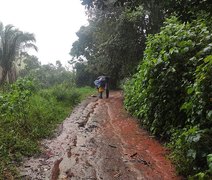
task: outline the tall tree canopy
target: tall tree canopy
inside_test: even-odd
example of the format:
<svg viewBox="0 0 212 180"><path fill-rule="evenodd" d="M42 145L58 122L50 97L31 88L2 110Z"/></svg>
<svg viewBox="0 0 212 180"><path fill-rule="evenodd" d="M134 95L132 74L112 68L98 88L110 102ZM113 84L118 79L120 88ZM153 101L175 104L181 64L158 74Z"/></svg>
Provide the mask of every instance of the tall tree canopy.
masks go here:
<svg viewBox="0 0 212 180"><path fill-rule="evenodd" d="M75 43L74 41L70 54L74 57L72 63L75 61L79 62L84 63L86 62L87 68L92 73L97 75L104 74L110 75L115 87L118 81L128 76L133 73L140 59L145 48L145 40L147 35L151 29L149 25L149 21L146 20L146 11L140 6L138 11L133 12L128 9L120 7L116 8L110 6L104 11L96 9L92 9L88 11L89 17L89 26L82 26L77 33L78 39Z"/></svg>
<svg viewBox="0 0 212 180"><path fill-rule="evenodd" d="M186 21L190 20L194 17L196 17L196 12L204 10L205 11L211 14L212 10L212 1L210 0L161 0L163 1L157 0L81 0L83 5L85 5L88 9L91 8L96 8L103 9L107 8L109 2L113 2L114 6L125 6L130 8L134 10L139 6L142 5L146 9L148 9L157 10L152 7L156 6L155 7L159 5L162 7L163 13L167 14L176 13L181 19Z"/></svg>
<svg viewBox="0 0 212 180"><path fill-rule="evenodd" d="M212 2L208 0L168 0L164 1L154 0L81 0L83 5L88 8L89 25L81 27L77 34L79 38L73 45L70 54L74 57L74 61L84 63L83 61L87 60L86 64L86 68L95 74L105 73L113 77L118 81L128 76L134 72L138 63L139 59L142 59L146 38L148 34L154 34L159 32L165 18L172 14L178 15L179 19L185 22L190 21L197 18L199 14L203 11L210 16L212 9Z"/></svg>
<svg viewBox="0 0 212 180"><path fill-rule="evenodd" d="M84 6L88 9L100 9L104 11L106 9L112 4L115 7L126 7L133 11L137 11L139 10L139 6L142 6L146 12L146 21L148 21L149 25L149 32L152 33L157 33L162 25L164 18L174 14L175 15L177 15L179 19L185 22L191 22L192 20L197 18L199 13L203 11L204 12L208 13L209 16L211 16L212 10L212 1L210 0L161 0L163 1L157 0L80 0Z"/></svg>

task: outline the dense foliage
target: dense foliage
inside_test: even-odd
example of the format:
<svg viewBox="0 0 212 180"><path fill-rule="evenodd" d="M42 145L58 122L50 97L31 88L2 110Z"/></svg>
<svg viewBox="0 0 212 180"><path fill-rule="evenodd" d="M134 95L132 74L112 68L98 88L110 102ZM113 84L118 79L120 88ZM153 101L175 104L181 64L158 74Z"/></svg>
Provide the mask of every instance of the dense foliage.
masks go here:
<svg viewBox="0 0 212 180"><path fill-rule="evenodd" d="M149 12L142 7L138 7L138 11L133 11L133 12L126 8L115 8L110 6L103 12L97 9L93 9L88 11L89 17L89 26L82 26L78 32L77 31L78 40L73 43L70 53L73 57L73 59L70 63L77 63L75 67L77 73L78 79L82 79L85 74L91 73L91 77L95 77L104 74L110 76L112 81L111 81L113 86L117 86L118 82L124 78L134 73L145 48L146 35L153 30L153 25L146 19L148 13ZM83 72L81 68L83 65L85 70L83 75Z"/></svg>
<svg viewBox="0 0 212 180"><path fill-rule="evenodd" d="M211 33L212 23L211 19L212 5L211 1L207 0L169 0L165 1L151 0L116 0L112 1L104 0L81 0L83 5L87 7L90 21L88 27L82 27L78 33L79 40L74 43L71 53L77 61L81 60L86 62L85 67L92 72L106 72L117 80L116 84L123 80L128 80L125 86L125 104L127 109L134 115L138 117L143 125L156 136L169 142L169 145L173 150L171 157L176 164L179 172L186 176L193 175L199 172L204 171L196 175L196 178L207 178L211 164L211 160L212 147L211 143L212 109L211 105L212 101L211 86L212 82L211 65L212 40ZM131 78L128 78L134 73L138 63L142 59L137 69L138 72ZM160 29L165 18L167 18L163 28ZM170 15L177 16L171 18Z"/></svg>
<svg viewBox="0 0 212 180"><path fill-rule="evenodd" d="M147 47L144 53L144 58L138 68L138 72L125 84L125 104L127 109L141 120L141 123L155 135L164 139L171 139L169 146L173 148L172 157L176 163L179 171L185 175L195 174L200 171L207 169L207 155L212 152L212 142L211 138L212 132L212 108L211 104L212 90L212 40L211 29L207 27L206 22L201 18L195 20L190 23L181 23L175 16L166 20L165 25L158 34L148 36L147 43ZM208 21L212 19L207 17Z"/></svg>
<svg viewBox="0 0 212 180"><path fill-rule="evenodd" d="M63 67L60 61L56 61L56 65L52 64L47 64L41 65L41 62L39 62L37 57L29 55L22 59L22 62L19 63L24 65L19 65L21 66L18 75L21 77L29 77L37 81L40 87L45 88L51 87L58 84L63 84L63 83L68 85L71 86L75 85L75 73L71 71L67 68Z"/></svg>
<svg viewBox="0 0 212 180"><path fill-rule="evenodd" d="M140 59L142 58L145 47L146 35L158 33L164 20L164 17L166 17L173 13L177 14L184 22L190 21L197 18L196 12L203 10L210 14L212 9L212 4L207 0L196 1L184 0L186 1L174 0L161 1L155 0L116 0L112 1L106 0L81 0L83 5L88 8L88 16L89 26L82 26L78 32L76 33L79 39L75 42L73 44L70 54L74 57L71 63L78 62L75 67L80 84L89 83L86 85L90 85L90 79L95 80L92 78L102 74L106 74L112 78L112 85L117 86L121 80L133 74ZM86 74L89 75L89 80L85 79ZM84 72L82 69L84 66Z"/></svg>
<svg viewBox="0 0 212 180"><path fill-rule="evenodd" d="M164 11L162 12L166 14L176 13L182 20L187 21L195 17L196 17L196 12L204 10L205 11L211 13L212 11L212 2L209 0L160 0L162 1L154 0L115 0L113 1L112 1L114 6L124 6L129 8L132 10L137 10L137 7L141 5L145 7L145 9L147 9L154 14L157 14L157 7L160 7L160 11ZM110 0L79 0L82 1L83 6L84 4L89 10L89 8L93 8L104 9L108 8L108 4L110 4Z"/></svg>

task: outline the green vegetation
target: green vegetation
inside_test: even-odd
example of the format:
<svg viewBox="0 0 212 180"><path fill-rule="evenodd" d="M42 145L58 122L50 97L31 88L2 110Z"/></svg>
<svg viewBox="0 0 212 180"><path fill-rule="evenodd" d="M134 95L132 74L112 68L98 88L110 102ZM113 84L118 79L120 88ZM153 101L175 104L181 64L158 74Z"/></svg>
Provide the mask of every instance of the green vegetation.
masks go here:
<svg viewBox="0 0 212 180"><path fill-rule="evenodd" d="M49 136L53 133L58 124L62 122L69 114L74 106L83 98L93 92L93 89L89 88L78 88L74 87L70 88L63 84L58 85L48 89L38 89L36 85L30 79L20 79L15 83L4 88L7 89L0 93L0 157L1 161L0 166L0 179L6 178L9 174L14 175L15 171L15 165L19 163L23 156L30 156L39 152L39 140Z"/></svg>
<svg viewBox="0 0 212 180"><path fill-rule="evenodd" d="M144 31L145 27L151 29L147 23L145 23L145 13L144 8L140 7L139 11L133 12L127 9L119 8L114 13L114 8L110 6L106 12L100 12L96 10L90 12L89 25L81 27L77 34L79 39L73 43L70 53L73 57L72 61L69 63L75 63L76 74L77 82L81 85L91 85L97 76L104 74L111 77L112 86L117 88L119 81L126 77L135 72L137 66L142 56L142 52L145 48L145 43L146 35L149 31ZM87 80L87 84L82 84L82 80L85 76Z"/></svg>
<svg viewBox="0 0 212 180"><path fill-rule="evenodd" d="M70 53L73 58L69 63L73 65L74 70L70 71L62 65L60 61L56 61L56 66L52 64L41 65L37 57L28 55L23 47L31 47L36 48L33 34L24 33L10 25L4 26L0 23L0 82L1 86L0 103L0 179L7 177L15 173L15 166L23 156L28 156L39 152L38 141L42 138L49 136L57 126L78 102L93 90L88 87L78 89L86 85L91 86L96 77L103 74L111 76L111 86L116 87L122 82L124 82L125 105L128 111L139 119L140 123L158 138L166 142L167 146L172 149L170 157L176 165L178 172L187 178L194 179L208 179L212 174L212 59L212 21L211 17L212 5L209 0L168 0L164 1L152 0L118 0L114 1L102 0L81 0L82 4L86 6L89 17L89 25L81 27L77 33L78 39L72 46ZM14 84L3 86L7 81Z"/></svg>
<svg viewBox="0 0 212 180"><path fill-rule="evenodd" d="M200 179L206 179L212 176L211 172L212 136L212 68L211 60L212 54L212 30L212 21L211 17L212 7L210 0L168 0L164 1L152 0L117 0L113 1L103 0L81 0L83 5L88 8L89 20L89 25L85 27L81 27L77 34L79 38L73 45L70 54L74 57L72 63L76 62L83 65L86 71L82 71L76 67L78 78L83 77L87 72L97 74L104 73L111 76L111 84L115 87L124 81L125 107L133 115L137 117L142 125L158 138L166 142L167 146L173 149L170 157L176 165L178 172L185 177Z"/></svg>
<svg viewBox="0 0 212 180"><path fill-rule="evenodd" d="M125 105L128 111L139 118L141 123L153 134L159 137L170 141L169 146L173 149L171 157L176 164L179 172L184 175L193 175L201 171L205 171L208 169L207 162L207 157L212 151L212 111L211 107L212 77L212 43L211 29L207 27L206 22L201 18L194 20L190 23L182 23L175 17L171 17L165 21L164 26L158 34L148 36L146 49L144 53L144 58L139 66L138 71L125 85Z"/></svg>
<svg viewBox="0 0 212 180"><path fill-rule="evenodd" d="M78 104L83 99L95 91L95 89L88 87L84 87L78 88L75 84L76 79L75 72L63 67L60 61L56 61L56 65L51 64L41 65L37 57L29 55L25 50L26 47L37 47L31 42L35 42L34 36L28 33L24 33L10 25L4 26L0 23L0 74L0 101L0 179L11 179L17 176L16 166L22 161L23 157L30 156L40 153L39 141L43 138L51 136L57 127L71 112L74 106Z"/></svg>

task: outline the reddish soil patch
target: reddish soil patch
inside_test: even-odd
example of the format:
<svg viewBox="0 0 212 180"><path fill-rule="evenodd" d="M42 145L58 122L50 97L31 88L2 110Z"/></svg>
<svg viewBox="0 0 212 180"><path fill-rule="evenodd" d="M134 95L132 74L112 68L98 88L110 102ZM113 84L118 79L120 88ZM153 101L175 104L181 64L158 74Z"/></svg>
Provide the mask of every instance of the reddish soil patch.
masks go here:
<svg viewBox="0 0 212 180"><path fill-rule="evenodd" d="M123 144L123 151L124 155L126 155L128 160L132 162L131 164L136 170L141 172L145 179L162 179L166 180L175 179L182 179L176 175L175 169L171 162L166 158L167 150L147 132L139 126L138 121L128 115L123 108L123 105L121 97L119 94L121 92L115 92L112 99L108 100L108 110L110 117L110 123L115 133L119 137ZM105 126L106 128L104 132L109 134L111 131L111 127L106 125Z"/></svg>

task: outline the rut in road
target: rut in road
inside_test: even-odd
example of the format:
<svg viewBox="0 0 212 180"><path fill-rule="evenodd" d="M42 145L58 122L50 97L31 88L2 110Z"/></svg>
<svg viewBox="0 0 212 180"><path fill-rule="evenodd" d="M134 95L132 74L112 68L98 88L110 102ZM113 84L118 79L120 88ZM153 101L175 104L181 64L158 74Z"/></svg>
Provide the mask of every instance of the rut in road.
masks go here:
<svg viewBox="0 0 212 180"><path fill-rule="evenodd" d="M65 120L58 130L55 137L41 141L43 153L38 157L27 158L20 169L22 179L50 179L54 180L58 179L62 180L69 179L78 180L82 179L87 180L91 179L104 180L112 180L116 179L123 180L140 180L145 179L160 180L181 179L176 175L175 170L171 163L165 156L167 154L165 149L145 131L139 127L136 120L129 116L124 110L122 102L122 95L120 91L111 92L111 97L108 99L99 99L91 97L81 103L72 113L70 117Z"/></svg>

